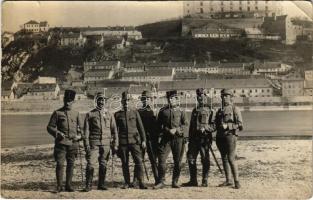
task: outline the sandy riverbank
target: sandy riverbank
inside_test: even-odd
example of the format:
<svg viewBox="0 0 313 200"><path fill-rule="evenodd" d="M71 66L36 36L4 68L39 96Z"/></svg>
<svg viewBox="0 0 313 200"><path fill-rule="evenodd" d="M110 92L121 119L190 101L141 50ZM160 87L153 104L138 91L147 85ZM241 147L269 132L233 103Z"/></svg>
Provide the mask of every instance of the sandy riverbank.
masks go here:
<svg viewBox="0 0 313 200"><path fill-rule="evenodd" d="M110 190L104 192L95 190L89 193L84 193L77 191L73 193L65 193L56 194L53 192L55 187L54 163L52 155L52 145L47 145L2 149L1 154L2 163L1 166L1 195L5 198L97 198L209 198L221 198L225 199L230 198L240 199L253 198L266 199L270 198L297 199L306 199L312 197L312 140L242 140L238 142L238 154L237 158L239 166L242 189L238 190L230 188L220 188L216 186L223 181L223 177L219 173L217 167L213 164L211 168L208 188L186 188L176 189L168 188L161 190L146 190L144 191L136 189L123 190L118 188L110 188ZM114 172L114 185L119 186L122 182L120 162L118 160ZM75 185L79 190L81 180L79 166L77 161L75 176ZM180 182L185 182L188 178L188 172L187 165L184 165ZM108 178L109 186L112 186L111 173L111 168L108 173ZM171 174L167 172L167 183L170 184ZM198 170L198 179L200 180L201 170ZM148 185L152 186L152 180L150 180ZM216 151L217 158L221 157ZM173 164L169 164L170 169Z"/></svg>

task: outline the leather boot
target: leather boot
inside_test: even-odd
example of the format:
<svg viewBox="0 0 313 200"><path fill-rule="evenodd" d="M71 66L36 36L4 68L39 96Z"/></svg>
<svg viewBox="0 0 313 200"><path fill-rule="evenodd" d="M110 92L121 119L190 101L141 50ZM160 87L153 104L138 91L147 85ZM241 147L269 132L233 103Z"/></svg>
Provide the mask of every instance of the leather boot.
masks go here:
<svg viewBox="0 0 313 200"><path fill-rule="evenodd" d="M187 164L189 164L190 180L189 182L185 183L182 184L183 187L196 187L198 186L197 177L197 170L196 165L190 162Z"/></svg>
<svg viewBox="0 0 313 200"><path fill-rule="evenodd" d="M98 186L98 190L105 190L109 189L105 186L106 170L106 167L99 167L99 171Z"/></svg>
<svg viewBox="0 0 313 200"><path fill-rule="evenodd" d="M57 165L56 168L56 175L57 185L56 192L62 192L63 190L63 185L62 187L63 183L64 167Z"/></svg>
<svg viewBox="0 0 313 200"><path fill-rule="evenodd" d="M74 168L74 165L68 164L67 163L66 172L66 182L65 191L70 192L74 192L74 190L72 186L72 180Z"/></svg>
<svg viewBox="0 0 313 200"><path fill-rule="evenodd" d="M92 169L87 169L86 172L86 186L84 190L84 192L88 192L92 190L92 186L94 171L93 167Z"/></svg>

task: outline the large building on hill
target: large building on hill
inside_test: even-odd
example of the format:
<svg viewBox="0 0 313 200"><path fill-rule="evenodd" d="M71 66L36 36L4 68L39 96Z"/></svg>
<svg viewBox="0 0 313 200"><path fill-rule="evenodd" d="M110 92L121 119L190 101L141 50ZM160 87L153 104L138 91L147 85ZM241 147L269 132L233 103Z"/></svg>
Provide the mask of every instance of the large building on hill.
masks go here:
<svg viewBox="0 0 313 200"><path fill-rule="evenodd" d="M31 20L27 22L28 23L23 24L22 29L23 29L27 32L31 32L35 33L42 32L47 32L49 29L49 25L47 21L38 22L34 20Z"/></svg>
<svg viewBox="0 0 313 200"><path fill-rule="evenodd" d="M275 1L248 1L250 0L242 1L217 1L210 0L206 1L183 1L183 12L184 16L195 17L213 18L226 17L250 17L271 16L280 13L279 7L279 3Z"/></svg>

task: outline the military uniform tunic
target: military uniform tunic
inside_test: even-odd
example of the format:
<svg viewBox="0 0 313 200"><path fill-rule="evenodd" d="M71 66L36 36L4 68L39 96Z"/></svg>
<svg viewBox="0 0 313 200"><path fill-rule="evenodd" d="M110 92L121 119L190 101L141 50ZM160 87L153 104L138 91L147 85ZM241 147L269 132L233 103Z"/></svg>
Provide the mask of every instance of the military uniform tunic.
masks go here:
<svg viewBox="0 0 313 200"><path fill-rule="evenodd" d="M136 175L138 180L142 182L143 178L143 165L141 145L142 142L146 142L146 137L143 125L138 111L134 110L121 110L115 113L115 117L118 133L119 148L118 153L119 157L121 158L124 178L126 184L130 185L129 162L129 152L131 153L136 167Z"/></svg>
<svg viewBox="0 0 313 200"><path fill-rule="evenodd" d="M210 108L206 107L197 107L193 109L191 115L189 133L189 140L187 156L190 170L190 177L192 182L197 182L197 171L196 162L199 152L201 156L201 161L203 166L202 171L202 175L203 181L207 180L210 164L210 157L209 150L212 140L212 134L215 130L215 126L214 121L215 118L214 113ZM201 132L202 127L204 130L204 132Z"/></svg>
<svg viewBox="0 0 313 200"><path fill-rule="evenodd" d="M78 142L74 141L77 136L81 135L81 131L82 125L79 113L73 109L69 110L63 107L53 112L48 125L47 128L48 133L54 137L55 137L55 141L54 156L56 161L58 165L64 165L64 161L67 160L67 163L73 164L77 155L78 146ZM64 139L58 136L60 134L64 134Z"/></svg>
<svg viewBox="0 0 313 200"><path fill-rule="evenodd" d="M116 145L118 141L116 123L113 115L112 115L107 111L103 111L96 109L94 109L89 112L86 115L84 126L85 139L87 144L86 145L90 146L90 153L87 157L87 168L94 168L98 159L100 167L105 167L109 158L110 146L112 145Z"/></svg>
<svg viewBox="0 0 313 200"><path fill-rule="evenodd" d="M229 166L231 167L235 181L238 180L238 176L237 167L235 163L236 150L237 134L237 129L241 130L243 126L242 116L240 110L234 105L231 104L217 110L215 122L217 131L216 138L216 144L221 154L224 169L227 181L229 181L230 173Z"/></svg>
<svg viewBox="0 0 313 200"><path fill-rule="evenodd" d="M147 149L148 155L151 165L155 180L155 182L158 182L157 165L156 161L157 157L158 146L159 134L159 129L156 117L154 111L148 106L149 107L139 109L138 111L142 120L146 135L147 143Z"/></svg>
<svg viewBox="0 0 313 200"><path fill-rule="evenodd" d="M174 163L173 175L172 180L173 183L177 183L180 175L181 167L181 160L183 156L184 141L184 137L188 137L186 129L188 124L185 111L184 111L178 107L172 108L167 106L160 110L158 117L158 123L161 130L161 140L159 146L159 154L158 159L159 163L158 170L160 182L165 182L166 161L171 149L173 155ZM177 130L175 135L172 135L169 130L175 128Z"/></svg>

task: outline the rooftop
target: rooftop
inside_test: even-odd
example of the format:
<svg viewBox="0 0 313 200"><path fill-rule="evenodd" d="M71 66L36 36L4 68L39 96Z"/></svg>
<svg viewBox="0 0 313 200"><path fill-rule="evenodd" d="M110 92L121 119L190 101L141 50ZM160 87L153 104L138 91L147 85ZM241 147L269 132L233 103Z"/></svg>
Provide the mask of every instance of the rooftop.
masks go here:
<svg viewBox="0 0 313 200"><path fill-rule="evenodd" d="M173 70L171 69L161 69L157 70L149 70L141 72L125 72L123 75L123 77L143 77L160 76L172 76L173 72Z"/></svg>
<svg viewBox="0 0 313 200"><path fill-rule="evenodd" d="M51 92L55 91L57 84L33 84L31 88L31 92Z"/></svg>
<svg viewBox="0 0 313 200"><path fill-rule="evenodd" d="M31 20L26 23L24 24L40 24L38 22L34 20Z"/></svg>
<svg viewBox="0 0 313 200"><path fill-rule="evenodd" d="M87 77L108 77L110 74L111 70L104 70L100 69L100 70L93 69L91 70L87 70L89 71L85 72L84 76Z"/></svg>
<svg viewBox="0 0 313 200"><path fill-rule="evenodd" d="M266 88L271 87L271 86L266 79L219 79L215 80L196 80L174 81L166 81L160 82L159 87L159 91L165 91L173 89L180 90L195 90L200 87L209 88L230 88L228 89L235 88Z"/></svg>

